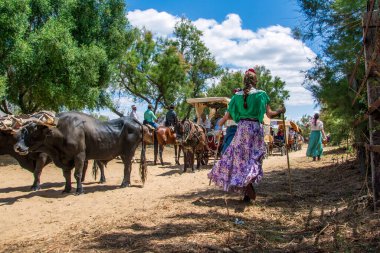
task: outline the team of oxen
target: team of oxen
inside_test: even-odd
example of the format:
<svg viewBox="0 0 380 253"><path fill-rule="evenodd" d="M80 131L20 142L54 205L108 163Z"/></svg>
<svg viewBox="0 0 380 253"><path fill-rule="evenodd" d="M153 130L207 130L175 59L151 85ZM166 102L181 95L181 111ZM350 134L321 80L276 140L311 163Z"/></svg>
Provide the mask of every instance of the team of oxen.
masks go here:
<svg viewBox="0 0 380 253"><path fill-rule="evenodd" d="M33 173L34 181L31 190L40 190L40 177L43 167L52 162L57 166L62 169L65 180L65 187L62 193L69 193L71 189L71 171L75 168L74 175L77 186L76 191L77 195L83 193L83 184L89 160L94 160L94 172L99 168L101 173L100 184L106 181L104 169L108 162L116 157L120 157L124 165L124 176L120 187L130 186L131 182L132 159L138 146L141 145L140 164L140 174L143 184L147 177L146 144L154 144L154 164L157 164L157 155L159 154L161 164L164 164L162 155L165 145L173 144L175 148L175 163L179 164L180 150L184 150L184 172L190 167L194 172L194 157L197 157L197 168L208 163L206 132L204 128L188 120L179 121L174 127L167 127L161 126L155 130L129 117L123 117L108 121L101 121L89 115L79 112L64 112L56 115L50 112L43 111L30 115L17 116L9 115L0 118L0 155L7 154L15 158L22 167Z"/></svg>

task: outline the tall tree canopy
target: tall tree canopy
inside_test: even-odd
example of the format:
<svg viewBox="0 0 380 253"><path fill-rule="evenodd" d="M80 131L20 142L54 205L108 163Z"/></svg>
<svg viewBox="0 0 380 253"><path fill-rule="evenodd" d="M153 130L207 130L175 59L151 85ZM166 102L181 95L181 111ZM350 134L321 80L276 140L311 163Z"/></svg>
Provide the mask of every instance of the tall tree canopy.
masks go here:
<svg viewBox="0 0 380 253"><path fill-rule="evenodd" d="M94 108L97 104L98 97L108 86L111 76L121 56L128 44L127 20L125 16L125 5L123 0L27 0L23 1L9 0L1 0L0 8L0 85L5 84L6 90L5 99L19 106L21 112L28 113L42 109L47 109L59 111L64 108L73 109Z"/></svg>
<svg viewBox="0 0 380 253"><path fill-rule="evenodd" d="M263 66L258 66L260 67L255 67L256 75L257 73L258 83L257 88L263 90L267 93L271 100L271 107L276 108L284 104L284 103L289 97L289 92L285 88L286 83L276 76L274 77L272 76L270 71ZM231 97L235 88L244 88L243 79L243 73L239 72L230 72L226 71L223 75L219 83L208 90L207 95L210 96L227 97Z"/></svg>
<svg viewBox="0 0 380 253"><path fill-rule="evenodd" d="M297 124L300 128L303 136L307 137L309 136L311 131L309 126L310 120L311 122L312 117L309 115L304 114L301 118L297 123Z"/></svg>
<svg viewBox="0 0 380 253"><path fill-rule="evenodd" d="M365 124L358 127L353 128L353 123L366 108L366 95L364 92L358 101L352 106L352 102L359 85L363 80L364 66L363 57L360 58L360 63L356 76L351 86L349 83L350 76L354 70L355 62L362 46L362 30L361 21L362 15L366 9L366 0L345 1L337 0L328 1L320 0L297 0L305 17L305 22L299 30L303 39L308 40L316 39L323 42L319 56L314 63L314 67L306 73L305 85L312 93L317 102L319 103L322 109L322 118L325 122L325 127L327 131L331 133L332 138L337 142L351 135L356 139L360 139L365 131Z"/></svg>
<svg viewBox="0 0 380 253"><path fill-rule="evenodd" d="M186 98L203 96L207 89L207 81L217 76L221 73L220 68L212 55L201 39L202 33L192 24L190 20L182 18L176 25L170 39L154 38L151 32L143 30L134 29L135 40L125 54L119 66L119 77L117 87L141 101L153 104L155 112L160 108L165 108L172 104L177 106L177 111L180 117L189 116L191 107L186 102Z"/></svg>
<svg viewBox="0 0 380 253"><path fill-rule="evenodd" d="M222 73L220 67L217 63L209 50L201 39L202 32L196 28L194 24L192 24L190 20L183 18L175 25L174 33L175 37L175 44L189 67L186 79L189 93L190 94L186 94L184 98L193 97L202 97L207 89L207 81L218 76ZM191 107L183 101L180 112L181 116L189 117L190 113Z"/></svg>
<svg viewBox="0 0 380 253"><path fill-rule="evenodd" d="M243 75L242 73L238 71L236 72L232 72L228 70L226 70L222 75L220 80L217 84L213 84L211 88L209 88L207 92L207 96L212 97L231 97L233 94L234 89L239 88L243 88Z"/></svg>
<svg viewBox="0 0 380 253"><path fill-rule="evenodd" d="M153 105L155 112L159 107L165 107L178 102L178 98L185 92L184 87L187 66L182 56L170 40L166 39L161 39L153 40L152 32L146 31L142 31L134 30L136 39L129 50L126 52L122 61L119 65L119 74L118 87L139 99Z"/></svg>

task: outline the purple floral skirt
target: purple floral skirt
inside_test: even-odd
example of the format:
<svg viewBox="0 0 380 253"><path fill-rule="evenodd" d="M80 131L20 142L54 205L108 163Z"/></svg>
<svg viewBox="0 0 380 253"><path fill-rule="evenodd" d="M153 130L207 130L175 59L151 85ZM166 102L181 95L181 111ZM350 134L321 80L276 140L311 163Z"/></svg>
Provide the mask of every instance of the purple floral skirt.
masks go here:
<svg viewBox="0 0 380 253"><path fill-rule="evenodd" d="M221 158L214 166L208 176L216 185L221 187L226 191L241 192L242 194L249 183L258 183L263 176L262 163L266 150L264 141L263 126L258 122L241 120L238 124L238 127L235 135L232 141Z"/></svg>

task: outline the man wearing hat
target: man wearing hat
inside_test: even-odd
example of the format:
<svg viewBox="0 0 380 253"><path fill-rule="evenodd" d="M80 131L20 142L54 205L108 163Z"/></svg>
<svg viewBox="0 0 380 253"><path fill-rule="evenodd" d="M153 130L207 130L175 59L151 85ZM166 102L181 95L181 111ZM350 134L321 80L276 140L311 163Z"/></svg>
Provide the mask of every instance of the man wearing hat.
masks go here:
<svg viewBox="0 0 380 253"><path fill-rule="evenodd" d="M175 108L174 104L173 106L172 104L169 108L169 110L166 114L166 118L165 125L166 127L175 126L178 120L177 116L174 110Z"/></svg>
<svg viewBox="0 0 380 253"><path fill-rule="evenodd" d="M132 109L129 115L130 117L138 121L139 121L137 115L137 107L134 105L131 106Z"/></svg>
<svg viewBox="0 0 380 253"><path fill-rule="evenodd" d="M149 104L147 109L144 114L144 124L146 123L150 125L156 129L158 128L158 124L155 121L158 119L152 110L153 106L150 104Z"/></svg>

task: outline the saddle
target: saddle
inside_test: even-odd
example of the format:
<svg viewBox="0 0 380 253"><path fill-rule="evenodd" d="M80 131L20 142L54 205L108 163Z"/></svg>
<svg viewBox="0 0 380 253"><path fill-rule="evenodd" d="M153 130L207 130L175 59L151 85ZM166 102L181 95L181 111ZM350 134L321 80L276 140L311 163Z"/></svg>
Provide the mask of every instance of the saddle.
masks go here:
<svg viewBox="0 0 380 253"><path fill-rule="evenodd" d="M149 130L155 131L156 129L152 126L148 124L144 124L144 127L145 125L148 129Z"/></svg>

